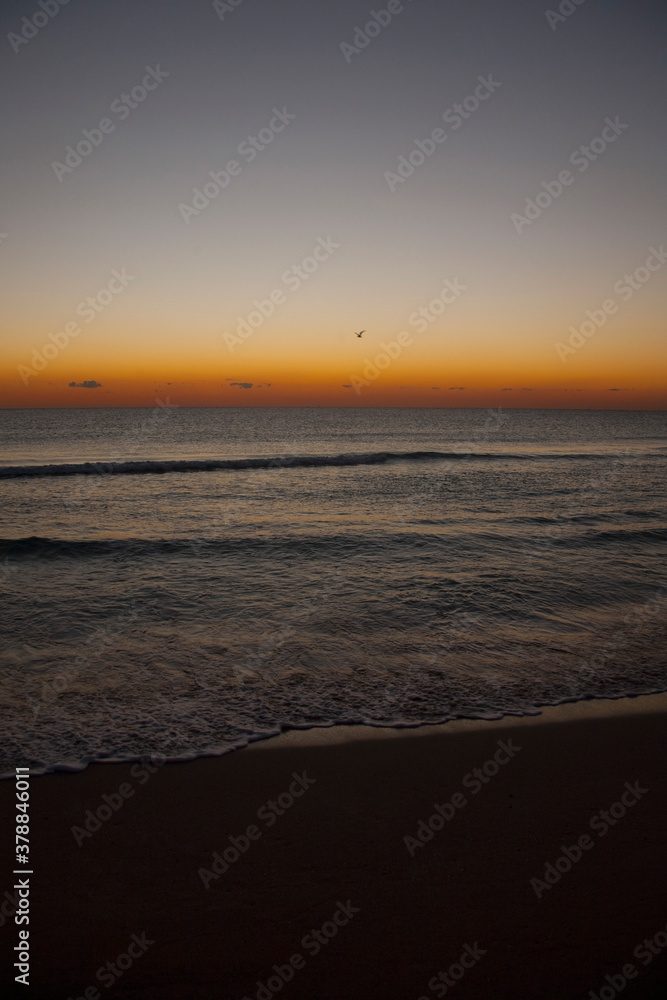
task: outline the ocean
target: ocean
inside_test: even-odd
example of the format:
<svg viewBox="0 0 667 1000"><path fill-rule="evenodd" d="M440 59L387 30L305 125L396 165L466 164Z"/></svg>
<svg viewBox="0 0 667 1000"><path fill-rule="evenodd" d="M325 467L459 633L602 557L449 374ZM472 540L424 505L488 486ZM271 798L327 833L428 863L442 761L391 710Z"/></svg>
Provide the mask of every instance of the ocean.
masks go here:
<svg viewBox="0 0 667 1000"><path fill-rule="evenodd" d="M667 690L667 504L667 413L625 411L332 408L179 408L159 400L153 409L4 410L0 422L0 571L6 632L0 664L3 774L28 765L37 772L80 769L92 761L137 759L151 754L178 761L228 751L288 729L347 724L400 727L537 712L541 706L588 698L613 698Z"/></svg>

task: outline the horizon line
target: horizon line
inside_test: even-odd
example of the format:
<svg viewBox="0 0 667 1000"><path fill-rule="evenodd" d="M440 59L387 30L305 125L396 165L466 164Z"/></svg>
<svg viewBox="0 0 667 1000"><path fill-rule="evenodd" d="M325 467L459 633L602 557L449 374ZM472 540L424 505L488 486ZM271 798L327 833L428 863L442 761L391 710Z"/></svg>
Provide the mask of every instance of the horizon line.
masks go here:
<svg viewBox="0 0 667 1000"><path fill-rule="evenodd" d="M311 409L403 409L486 410L490 409L503 410L528 411L605 412L635 413L650 412L667 413L667 408L638 408L544 406L523 407L505 406L438 406L430 405L418 406L405 404L385 405L357 405L353 404L343 405L321 404L252 404L238 405L226 404L206 405L173 403L161 408L166 409ZM0 406L0 412L35 410L78 410L135 409L154 409L156 405L117 405L77 406Z"/></svg>

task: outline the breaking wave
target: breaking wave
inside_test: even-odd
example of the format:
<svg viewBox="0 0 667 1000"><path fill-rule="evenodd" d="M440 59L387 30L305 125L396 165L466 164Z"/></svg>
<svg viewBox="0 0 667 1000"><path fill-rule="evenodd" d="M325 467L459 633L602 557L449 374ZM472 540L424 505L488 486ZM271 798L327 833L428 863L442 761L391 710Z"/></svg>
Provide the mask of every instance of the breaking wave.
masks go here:
<svg viewBox="0 0 667 1000"><path fill-rule="evenodd" d="M617 460L619 456L600 453L588 453L582 454L535 452L526 453L478 452L469 449L449 452L427 451L348 453L333 455L307 455L217 459L151 460L142 461L67 463L48 465L24 465L0 467L0 479L24 477L52 477L82 475L130 475L198 472L222 470L269 469L374 465L394 462L427 461L437 462L470 460L485 461L497 461L600 460Z"/></svg>

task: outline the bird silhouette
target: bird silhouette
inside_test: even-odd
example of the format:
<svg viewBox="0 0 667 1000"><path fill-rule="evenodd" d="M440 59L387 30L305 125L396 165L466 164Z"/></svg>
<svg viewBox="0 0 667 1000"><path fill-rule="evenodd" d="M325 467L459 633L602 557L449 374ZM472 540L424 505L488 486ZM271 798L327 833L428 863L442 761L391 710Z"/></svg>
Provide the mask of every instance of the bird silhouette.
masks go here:
<svg viewBox="0 0 667 1000"><path fill-rule="evenodd" d="M355 332L355 336L359 338L361 338L365 330L360 331L362 332Z"/></svg>

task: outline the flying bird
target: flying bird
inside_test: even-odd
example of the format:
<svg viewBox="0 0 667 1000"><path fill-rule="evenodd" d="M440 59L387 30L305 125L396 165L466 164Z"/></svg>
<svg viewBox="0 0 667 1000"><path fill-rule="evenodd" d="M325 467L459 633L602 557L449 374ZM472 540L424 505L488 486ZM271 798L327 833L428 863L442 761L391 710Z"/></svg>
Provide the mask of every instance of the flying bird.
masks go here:
<svg viewBox="0 0 667 1000"><path fill-rule="evenodd" d="M361 338L364 332L366 332L367 331L363 330L360 332L355 332L355 336L359 338Z"/></svg>

